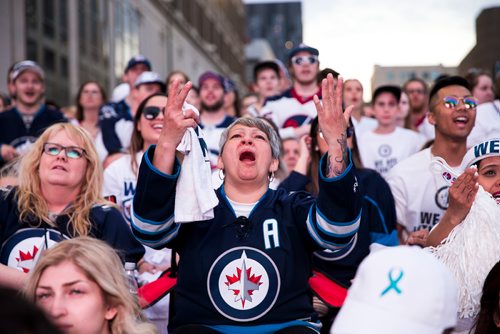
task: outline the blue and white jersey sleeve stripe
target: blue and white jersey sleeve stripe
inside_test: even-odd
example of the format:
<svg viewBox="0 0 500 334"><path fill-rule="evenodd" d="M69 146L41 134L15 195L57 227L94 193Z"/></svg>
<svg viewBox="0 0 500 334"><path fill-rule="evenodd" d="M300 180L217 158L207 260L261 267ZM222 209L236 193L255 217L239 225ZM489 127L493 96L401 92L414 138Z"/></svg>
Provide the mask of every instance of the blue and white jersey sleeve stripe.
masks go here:
<svg viewBox="0 0 500 334"><path fill-rule="evenodd" d="M131 210L132 230L136 238L144 244L153 248L162 248L169 242L174 239L177 234L179 227L174 221L175 189L178 176L180 172L180 164L176 161L173 175L165 174L155 168L152 163L155 147L151 146L144 155L139 169L139 173L136 190Z"/></svg>
<svg viewBox="0 0 500 334"><path fill-rule="evenodd" d="M317 200L311 207L306 221L308 232L319 248L335 251L343 250L345 248L351 248L355 246L356 234L359 228L361 220L361 200L358 187L358 183L352 171L353 166L351 161L345 171L339 176L331 178L326 178L323 172L326 168L326 156L323 156L320 162L319 181L319 192Z"/></svg>

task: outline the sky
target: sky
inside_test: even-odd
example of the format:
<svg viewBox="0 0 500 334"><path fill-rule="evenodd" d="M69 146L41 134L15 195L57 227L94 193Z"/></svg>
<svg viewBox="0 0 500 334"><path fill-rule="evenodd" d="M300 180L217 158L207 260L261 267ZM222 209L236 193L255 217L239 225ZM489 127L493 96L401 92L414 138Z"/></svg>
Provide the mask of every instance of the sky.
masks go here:
<svg viewBox="0 0 500 334"><path fill-rule="evenodd" d="M321 67L330 67L338 71L345 79L356 78L360 80L365 88L365 99L369 101L371 93L370 81L375 64L386 66L431 65L457 66L473 47L476 41L475 21L482 9L500 5L500 0L327 0L302 0L303 42L319 49ZM286 2L288 1L245 0L245 3Z"/></svg>

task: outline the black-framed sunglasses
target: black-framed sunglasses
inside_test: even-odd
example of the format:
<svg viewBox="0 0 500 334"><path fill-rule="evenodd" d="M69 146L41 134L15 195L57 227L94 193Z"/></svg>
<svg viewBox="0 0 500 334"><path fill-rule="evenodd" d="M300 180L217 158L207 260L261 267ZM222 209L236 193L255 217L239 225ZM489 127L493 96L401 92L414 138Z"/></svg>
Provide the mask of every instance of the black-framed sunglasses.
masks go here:
<svg viewBox="0 0 500 334"><path fill-rule="evenodd" d="M311 56L295 56L291 58L292 63L297 65L301 65L306 63L309 64L314 64L318 61L318 57L314 55L309 55Z"/></svg>
<svg viewBox="0 0 500 334"><path fill-rule="evenodd" d="M148 120L153 120L157 118L160 113L162 113L164 116L165 108L165 107L148 106L149 107L145 107L143 111L144 118Z"/></svg>
<svg viewBox="0 0 500 334"><path fill-rule="evenodd" d="M60 152L64 150L65 154L66 157L72 159L78 159L83 157L86 156L86 152L83 148L76 146L63 146L59 144L46 142L48 143L44 143L43 148L43 152L49 155L53 156L57 156L61 153Z"/></svg>

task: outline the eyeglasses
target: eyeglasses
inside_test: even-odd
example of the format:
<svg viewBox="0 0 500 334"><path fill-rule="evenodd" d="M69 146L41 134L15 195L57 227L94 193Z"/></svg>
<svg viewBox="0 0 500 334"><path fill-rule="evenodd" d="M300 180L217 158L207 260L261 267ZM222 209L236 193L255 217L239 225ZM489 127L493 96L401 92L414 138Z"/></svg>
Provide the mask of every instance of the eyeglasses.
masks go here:
<svg viewBox="0 0 500 334"><path fill-rule="evenodd" d="M143 111L144 118L148 120L153 120L157 118L160 113L161 112L164 116L165 107L159 108L161 107L152 106L148 106L150 107L145 107Z"/></svg>
<svg viewBox="0 0 500 334"><path fill-rule="evenodd" d="M463 105L464 105L465 109L473 109L477 107L478 101L476 98L472 97L466 97L460 98L452 96L447 96L443 98L443 100L444 106L449 109L456 110L458 106L460 101L462 101Z"/></svg>
<svg viewBox="0 0 500 334"><path fill-rule="evenodd" d="M84 149L76 146L70 146L66 147L55 143L45 143L43 146L43 152L49 155L54 156L58 156L63 149L65 151L65 155L67 158L74 159L78 159L84 157L86 153Z"/></svg>
<svg viewBox="0 0 500 334"><path fill-rule="evenodd" d="M311 56L295 56L291 58L292 63L297 65L301 65L305 63L310 64L314 64L318 61L318 57L314 55L309 55Z"/></svg>

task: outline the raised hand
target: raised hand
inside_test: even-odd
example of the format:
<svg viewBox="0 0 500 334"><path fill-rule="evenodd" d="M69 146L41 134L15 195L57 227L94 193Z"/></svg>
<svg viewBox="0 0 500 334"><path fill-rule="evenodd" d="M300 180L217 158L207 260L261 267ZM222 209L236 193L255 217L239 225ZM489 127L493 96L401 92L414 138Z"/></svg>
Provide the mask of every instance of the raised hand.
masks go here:
<svg viewBox="0 0 500 334"><path fill-rule="evenodd" d="M163 129L161 136L160 136L158 145L167 144L175 149L180 142L186 130L190 127L196 127L197 125L198 116L191 110L187 110L184 113L182 108L187 95L192 87L192 82L187 83L179 90L179 81L174 81L170 87L168 94L167 104L166 104L165 109Z"/></svg>
<svg viewBox="0 0 500 334"><path fill-rule="evenodd" d="M446 238L453 229L465 219L471 208L479 188L477 169L473 167L472 168L468 168L460 175L449 189L449 203L448 208L438 225L433 228L427 239L427 246L437 246Z"/></svg>
<svg viewBox="0 0 500 334"><path fill-rule="evenodd" d="M197 127L198 117L192 110L187 110L183 111L183 106L187 95L192 86L191 82L187 83L179 90L179 81L175 80L172 84L168 92L168 98L164 113L164 120L163 129L158 141L153 160L153 165L162 172L168 174L172 174L174 165L176 148L181 141L187 129L191 127L193 128Z"/></svg>
<svg viewBox="0 0 500 334"><path fill-rule="evenodd" d="M477 181L478 177L476 168L468 168L460 175L449 189L449 204L447 212L451 219L450 221L453 225L457 225L463 221L469 212L477 193L479 187Z"/></svg>
<svg viewBox="0 0 500 334"><path fill-rule="evenodd" d="M348 162L347 136L346 131L353 106L349 106L344 113L342 106L343 79L339 78L336 88L332 75L328 74L327 78L323 79L322 84L322 104L317 96L314 96L314 101L318 115L319 126L323 134L323 136L329 147L328 160L328 177L332 177L340 175L346 169Z"/></svg>

